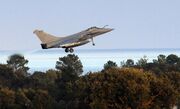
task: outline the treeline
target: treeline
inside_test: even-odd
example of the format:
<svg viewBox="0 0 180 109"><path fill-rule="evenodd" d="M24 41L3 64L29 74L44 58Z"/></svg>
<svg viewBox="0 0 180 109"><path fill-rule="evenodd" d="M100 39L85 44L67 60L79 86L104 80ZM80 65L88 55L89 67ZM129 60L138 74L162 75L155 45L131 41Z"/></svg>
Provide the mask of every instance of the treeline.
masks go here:
<svg viewBox="0 0 180 109"><path fill-rule="evenodd" d="M172 109L174 106L179 104L180 98L180 58L173 54L166 57L165 55L160 55L152 62L148 62L146 57L142 58L136 64L131 58L121 63L121 66L117 66L116 62L110 61L104 64L104 70L97 72L90 72L82 76L83 66L77 55L71 54L64 57L60 57L56 63L55 70L51 69L45 72L36 71L32 74L28 73L29 68L27 67L28 61L21 55L16 54L9 57L6 64L0 64L0 109Z"/></svg>

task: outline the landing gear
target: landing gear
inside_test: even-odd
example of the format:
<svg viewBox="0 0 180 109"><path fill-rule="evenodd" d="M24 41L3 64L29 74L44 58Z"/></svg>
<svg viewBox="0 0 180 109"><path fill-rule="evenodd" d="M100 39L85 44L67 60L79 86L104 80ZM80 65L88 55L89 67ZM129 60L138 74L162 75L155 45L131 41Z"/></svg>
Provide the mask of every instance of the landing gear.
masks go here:
<svg viewBox="0 0 180 109"><path fill-rule="evenodd" d="M65 51L67 54L69 52L69 48L66 48Z"/></svg>
<svg viewBox="0 0 180 109"><path fill-rule="evenodd" d="M65 51L67 54L68 52L73 53L74 51L74 49L72 48L66 48Z"/></svg>
<svg viewBox="0 0 180 109"><path fill-rule="evenodd" d="M94 47L95 45L93 38L91 38L92 44Z"/></svg>
<svg viewBox="0 0 180 109"><path fill-rule="evenodd" d="M74 49L70 48L69 52L70 50L70 53L72 53L74 52Z"/></svg>

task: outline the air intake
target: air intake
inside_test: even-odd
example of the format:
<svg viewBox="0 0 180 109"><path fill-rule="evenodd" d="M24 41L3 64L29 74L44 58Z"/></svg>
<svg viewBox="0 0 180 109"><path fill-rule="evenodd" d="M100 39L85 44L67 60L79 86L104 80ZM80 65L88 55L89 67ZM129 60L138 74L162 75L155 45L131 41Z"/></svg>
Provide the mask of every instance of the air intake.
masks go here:
<svg viewBox="0 0 180 109"><path fill-rule="evenodd" d="M47 44L41 44L42 49L48 49Z"/></svg>

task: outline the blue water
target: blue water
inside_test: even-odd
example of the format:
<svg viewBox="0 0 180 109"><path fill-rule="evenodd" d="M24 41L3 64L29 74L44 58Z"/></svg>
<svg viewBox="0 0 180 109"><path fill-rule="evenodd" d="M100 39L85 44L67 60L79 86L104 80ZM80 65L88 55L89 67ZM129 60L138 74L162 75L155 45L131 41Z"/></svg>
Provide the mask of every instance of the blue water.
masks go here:
<svg viewBox="0 0 180 109"><path fill-rule="evenodd" d="M179 56L180 56L180 49L124 49L104 50L84 50L78 49L80 50L75 50L75 54L79 56L80 60L82 61L84 73L91 71L98 71L102 70L105 63L109 60L111 60L115 62L120 66L120 64L122 61L126 61L128 59L132 59L136 62L141 58L145 56L148 58L148 61L152 61L153 59L157 59L157 56L160 54L168 55L171 54L175 54ZM54 69L55 67L56 62L60 56L61 57L68 55L61 49L51 49L49 50L44 50L24 51L0 51L0 63L6 63L6 61L10 55L15 53L19 53L25 56L25 58L29 60L28 66L30 67L30 71L31 73L35 71L45 71L49 69Z"/></svg>

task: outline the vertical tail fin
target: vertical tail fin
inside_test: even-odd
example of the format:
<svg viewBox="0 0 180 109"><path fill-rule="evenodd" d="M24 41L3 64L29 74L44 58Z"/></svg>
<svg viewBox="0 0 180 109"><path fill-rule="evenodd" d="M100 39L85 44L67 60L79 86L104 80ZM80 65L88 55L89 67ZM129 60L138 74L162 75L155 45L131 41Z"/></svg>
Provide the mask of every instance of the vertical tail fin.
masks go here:
<svg viewBox="0 0 180 109"><path fill-rule="evenodd" d="M44 44L52 42L57 40L61 38L59 37L57 37L49 34L41 30L35 30L33 33L37 35L37 37L41 40L42 44Z"/></svg>

